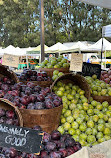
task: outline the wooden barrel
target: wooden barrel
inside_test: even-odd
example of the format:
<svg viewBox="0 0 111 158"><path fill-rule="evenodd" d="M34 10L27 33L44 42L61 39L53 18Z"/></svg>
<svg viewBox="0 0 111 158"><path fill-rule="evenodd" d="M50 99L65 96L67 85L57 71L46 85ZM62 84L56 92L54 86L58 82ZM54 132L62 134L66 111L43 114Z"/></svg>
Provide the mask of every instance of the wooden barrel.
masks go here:
<svg viewBox="0 0 111 158"><path fill-rule="evenodd" d="M85 78L82 76L78 74L70 73L67 74L65 74L56 79L53 83L51 87L51 91L53 89L54 85L56 85L57 82L60 81L66 84L69 83L73 83L71 84L77 85L83 90L85 91L85 95L89 101L90 97L90 88Z"/></svg>
<svg viewBox="0 0 111 158"><path fill-rule="evenodd" d="M48 76L52 78L53 74L53 71L58 70L59 72L63 72L64 74L69 73L69 68L40 68L39 70L41 71L39 72L44 71L46 72Z"/></svg>
<svg viewBox="0 0 111 158"><path fill-rule="evenodd" d="M19 80L15 73L11 70L8 69L10 68L1 64L0 65L0 77L2 77L6 76L11 79L16 83L20 82L19 81Z"/></svg>
<svg viewBox="0 0 111 158"><path fill-rule="evenodd" d="M62 104L61 106L50 109L38 110L21 109L19 109L22 115L24 124L24 127L28 127L31 128L35 126L36 125L37 125L41 126L42 130L47 132L50 133L54 130L56 130L59 125L60 121L61 111L62 113L62 106L63 108Z"/></svg>
<svg viewBox="0 0 111 158"><path fill-rule="evenodd" d="M92 96L94 100L95 100L101 103L105 101L107 101L111 106L111 96Z"/></svg>
<svg viewBox="0 0 111 158"><path fill-rule="evenodd" d="M45 87L43 88L47 87L51 87L49 86L52 85L53 82L51 81L19 81L21 82L25 84L25 85L29 82L35 83L34 84L35 86L39 85L41 87Z"/></svg>
<svg viewBox="0 0 111 158"><path fill-rule="evenodd" d="M16 114L19 121L19 126L23 127L23 121L22 116L19 110L16 106L13 105L13 103L6 99L0 98L0 108L2 109L9 110L13 110Z"/></svg>

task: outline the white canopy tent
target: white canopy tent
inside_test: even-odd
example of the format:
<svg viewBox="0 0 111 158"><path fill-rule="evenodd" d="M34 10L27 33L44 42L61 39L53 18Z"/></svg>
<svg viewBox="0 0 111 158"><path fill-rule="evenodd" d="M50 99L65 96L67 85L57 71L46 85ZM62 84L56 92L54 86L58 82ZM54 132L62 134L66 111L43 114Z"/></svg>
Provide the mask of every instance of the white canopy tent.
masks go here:
<svg viewBox="0 0 111 158"><path fill-rule="evenodd" d="M94 44L88 47L90 48L87 49L92 50L97 50L101 51L101 47L103 51L106 51L111 50L111 43L107 40L104 38L103 39L103 49L102 46L102 38L99 40Z"/></svg>
<svg viewBox="0 0 111 158"><path fill-rule="evenodd" d="M87 3L92 5L99 6L104 8L111 9L111 0L77 0L79 1Z"/></svg>
<svg viewBox="0 0 111 158"><path fill-rule="evenodd" d="M15 55L20 56L25 56L26 55L26 51L25 51L18 47L16 47L16 50Z"/></svg>
<svg viewBox="0 0 111 158"><path fill-rule="evenodd" d="M97 52L97 50L93 50L93 51L90 49L88 49L90 48L81 42L79 40L78 42L74 44L74 45L69 48L65 49L67 50L60 51L60 53L75 52L80 52L78 53L85 52L92 52L90 51L95 52Z"/></svg>
<svg viewBox="0 0 111 158"><path fill-rule="evenodd" d="M27 53L29 51L31 51L35 48L37 47L29 47L27 48L20 48Z"/></svg>
<svg viewBox="0 0 111 158"><path fill-rule="evenodd" d="M3 48L3 52L9 54L13 54L14 51L15 53L15 47L11 45L10 45L4 49Z"/></svg>
<svg viewBox="0 0 111 158"><path fill-rule="evenodd" d="M4 49L3 48L3 53L10 54L11 55L22 56L26 55L26 52L18 47L15 48L14 46L10 45L9 46Z"/></svg>
<svg viewBox="0 0 111 158"><path fill-rule="evenodd" d="M68 48L61 43L59 42L50 47L45 50L45 53L60 53L62 51L66 50Z"/></svg>
<svg viewBox="0 0 111 158"><path fill-rule="evenodd" d="M81 52L82 51L87 49L87 46L79 41L70 48L71 52L74 50L78 50L80 54Z"/></svg>
<svg viewBox="0 0 111 158"><path fill-rule="evenodd" d="M99 50L99 52L103 53L101 52L105 52L105 56L104 56L106 60L106 51L110 51L111 49L111 43L107 40L105 38L101 38L101 39L91 46L89 47L89 51L90 49L93 50ZM105 69L106 67L106 61L105 63ZM101 64L102 64L102 63L101 62Z"/></svg>

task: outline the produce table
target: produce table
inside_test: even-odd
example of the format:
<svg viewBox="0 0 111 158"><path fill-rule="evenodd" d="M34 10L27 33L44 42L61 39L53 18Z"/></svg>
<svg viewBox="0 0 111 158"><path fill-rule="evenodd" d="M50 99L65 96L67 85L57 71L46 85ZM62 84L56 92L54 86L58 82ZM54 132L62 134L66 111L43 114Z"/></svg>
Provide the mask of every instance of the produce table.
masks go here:
<svg viewBox="0 0 111 158"><path fill-rule="evenodd" d="M33 69L35 69L36 64L37 65L35 62L31 62L30 64L30 68Z"/></svg>
<svg viewBox="0 0 111 158"><path fill-rule="evenodd" d="M22 63L18 64L18 69L24 69L22 68L27 67L27 63L25 62L26 63ZM30 64L29 62L29 66L30 68Z"/></svg>

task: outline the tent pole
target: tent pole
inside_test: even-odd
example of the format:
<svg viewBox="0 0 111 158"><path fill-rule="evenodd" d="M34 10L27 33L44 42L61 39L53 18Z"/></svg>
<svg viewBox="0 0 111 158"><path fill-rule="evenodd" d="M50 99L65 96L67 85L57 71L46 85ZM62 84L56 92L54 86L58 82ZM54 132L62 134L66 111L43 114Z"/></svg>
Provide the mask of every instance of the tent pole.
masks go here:
<svg viewBox="0 0 111 158"><path fill-rule="evenodd" d="M106 67L106 49L105 51L105 69Z"/></svg>
<svg viewBox="0 0 111 158"><path fill-rule="evenodd" d="M28 59L28 55L26 53L26 59L27 67L29 70Z"/></svg>
<svg viewBox="0 0 111 158"><path fill-rule="evenodd" d="M40 24L41 38L41 62L44 61L45 54L44 53L44 0L39 0L40 10Z"/></svg>
<svg viewBox="0 0 111 158"><path fill-rule="evenodd" d="M102 42L101 53L101 65L102 63L102 59L103 47L103 36L102 38Z"/></svg>

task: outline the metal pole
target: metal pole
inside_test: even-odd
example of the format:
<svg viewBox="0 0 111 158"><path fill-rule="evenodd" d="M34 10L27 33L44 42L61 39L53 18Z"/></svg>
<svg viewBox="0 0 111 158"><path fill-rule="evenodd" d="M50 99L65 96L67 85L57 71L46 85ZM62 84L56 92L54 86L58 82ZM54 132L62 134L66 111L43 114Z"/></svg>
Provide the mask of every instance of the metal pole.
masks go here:
<svg viewBox="0 0 111 158"><path fill-rule="evenodd" d="M105 51L105 70L106 68L106 49Z"/></svg>
<svg viewBox="0 0 111 158"><path fill-rule="evenodd" d="M102 38L102 42L101 53L101 65L102 63L102 59L103 47L103 36Z"/></svg>
<svg viewBox="0 0 111 158"><path fill-rule="evenodd" d="M26 53L26 57L27 69L29 69L28 59L28 55Z"/></svg>
<svg viewBox="0 0 111 158"><path fill-rule="evenodd" d="M43 61L45 56L44 51L44 0L39 0L40 10L40 23L41 37L41 63Z"/></svg>

